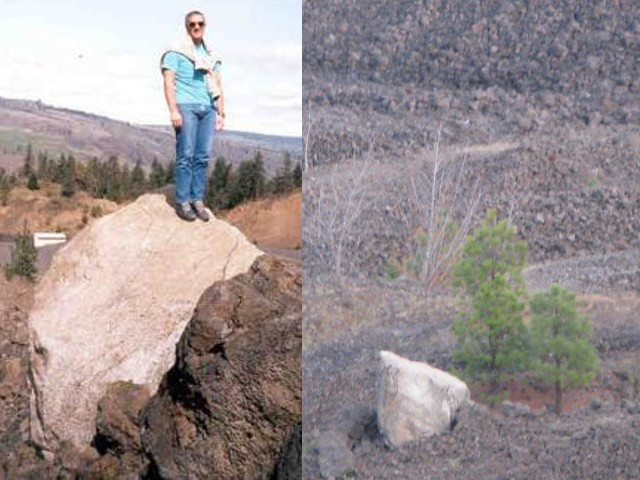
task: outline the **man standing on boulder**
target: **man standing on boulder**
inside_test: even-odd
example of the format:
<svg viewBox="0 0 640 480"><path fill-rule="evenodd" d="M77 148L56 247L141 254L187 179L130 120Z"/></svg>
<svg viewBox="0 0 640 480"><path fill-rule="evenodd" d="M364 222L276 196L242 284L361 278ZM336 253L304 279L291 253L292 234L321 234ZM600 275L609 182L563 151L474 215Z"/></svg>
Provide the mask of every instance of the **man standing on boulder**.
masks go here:
<svg viewBox="0 0 640 480"><path fill-rule="evenodd" d="M193 221L197 218L208 221L210 216L204 205L203 199L205 190L207 167L212 148L214 124L217 131L224 127L224 102L220 72L221 62L204 43L205 17L200 11L191 11L185 17L185 25L187 34L164 52L161 61L161 69L164 79L164 92L170 114L171 121L176 133L175 188L175 208L178 215L185 220Z"/></svg>

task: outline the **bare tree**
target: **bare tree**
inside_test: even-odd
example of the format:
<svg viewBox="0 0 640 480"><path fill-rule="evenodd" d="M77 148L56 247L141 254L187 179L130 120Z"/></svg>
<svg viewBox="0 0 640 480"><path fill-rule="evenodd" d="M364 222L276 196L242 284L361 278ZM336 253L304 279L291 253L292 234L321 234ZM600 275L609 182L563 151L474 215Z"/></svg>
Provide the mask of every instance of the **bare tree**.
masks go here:
<svg viewBox="0 0 640 480"><path fill-rule="evenodd" d="M464 189L463 176L469 153L465 153L463 159L444 161L440 153L440 142L441 134L439 130L434 147L434 157L430 167L416 169L409 174L411 198L417 217L413 223L417 232L414 238L414 252L410 266L424 284L427 297L436 285L444 281L448 276L451 268L455 262L469 232L482 195L479 185L479 179L476 179L470 191Z"/></svg>
<svg viewBox="0 0 640 480"><path fill-rule="evenodd" d="M354 158L349 162L342 162L331 167L331 173L318 181L318 185L307 190L303 204L304 234L305 242L314 252L335 274L340 288L344 287L345 275L345 256L347 255L348 245L357 243L358 235L356 223L368 206L367 192L369 188L371 154L374 144L372 140L365 159L358 161Z"/></svg>

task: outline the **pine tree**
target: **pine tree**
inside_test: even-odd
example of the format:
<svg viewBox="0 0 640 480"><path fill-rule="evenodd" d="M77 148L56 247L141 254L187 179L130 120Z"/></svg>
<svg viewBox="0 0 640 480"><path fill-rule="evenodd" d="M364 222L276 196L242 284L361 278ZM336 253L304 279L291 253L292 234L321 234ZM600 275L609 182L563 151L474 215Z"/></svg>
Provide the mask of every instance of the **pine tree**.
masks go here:
<svg viewBox="0 0 640 480"><path fill-rule="evenodd" d="M14 275L22 276L33 281L37 272L36 262L37 260L37 251L34 245L32 234L28 229L26 221L25 221L22 233L17 236L15 246L12 251L10 263L6 264L4 268L6 278L10 280Z"/></svg>
<svg viewBox="0 0 640 480"><path fill-rule="evenodd" d="M297 188L302 188L302 166L300 162L296 162L296 166L294 167L293 174L293 178L294 186Z"/></svg>
<svg viewBox="0 0 640 480"><path fill-rule="evenodd" d="M101 167L97 157L94 156L89 162L85 171L83 182L84 187L91 196L95 198L101 198L104 196L104 192L102 188L101 175Z"/></svg>
<svg viewBox="0 0 640 480"><path fill-rule="evenodd" d="M27 147L27 151L24 159L24 163L21 171L21 175L25 178L29 178L32 172L34 171L33 166L33 150L30 142Z"/></svg>
<svg viewBox="0 0 640 480"><path fill-rule="evenodd" d="M133 191L132 175L129 167L126 163L121 166L119 177L117 181L117 189L120 193L120 199L132 198L134 196Z"/></svg>
<svg viewBox="0 0 640 480"><path fill-rule="evenodd" d="M122 171L117 156L111 155L102 169L102 175L105 187L105 197L111 200L118 202L122 200L124 196L123 192L122 177Z"/></svg>
<svg viewBox="0 0 640 480"><path fill-rule="evenodd" d="M40 152L38 156L37 177L43 180L48 180L47 176L48 166L48 159L46 153Z"/></svg>
<svg viewBox="0 0 640 480"><path fill-rule="evenodd" d="M214 210L228 208L229 198L230 175L232 170L232 164L226 162L225 158L221 156L217 158L208 182L207 195L206 202L209 207Z"/></svg>
<svg viewBox="0 0 640 480"><path fill-rule="evenodd" d="M27 188L31 190L39 190L40 188L37 176L36 176L35 172L31 172L27 184Z"/></svg>
<svg viewBox="0 0 640 480"><path fill-rule="evenodd" d="M507 372L524 367L527 359L526 348L526 331L522 317L525 305L525 292L522 271L526 262L526 243L518 239L515 229L505 220L498 222L495 211L491 211L477 230L466 240L460 260L453 270L453 284L465 301L465 308L459 319L454 322L453 331L459 342L454 353L454 359L464 364L463 374L471 380L489 381L493 396L498 392L499 383Z"/></svg>
<svg viewBox="0 0 640 480"><path fill-rule="evenodd" d="M151 171L149 180L150 186L152 189L164 187L166 180L166 173L163 166L158 161L157 157L154 157L151 166Z"/></svg>
<svg viewBox="0 0 640 480"><path fill-rule="evenodd" d="M578 314L575 294L557 285L552 285L549 290L535 295L531 302L533 316L531 322L532 344L535 355L533 366L543 382L555 386L555 409L557 414L562 413L562 392L566 389L586 384L593 380L598 370L598 354L591 342L593 331L589 318Z"/></svg>
<svg viewBox="0 0 640 480"><path fill-rule="evenodd" d="M67 167L68 165L66 156L64 154L60 154L60 156L55 166L55 172L53 178L55 182L62 184L64 183L65 176L67 173Z"/></svg>
<svg viewBox="0 0 640 480"><path fill-rule="evenodd" d="M253 160L246 160L240 163L236 172L235 179L229 189L230 193L229 198L229 208L251 199L256 199L265 192L265 175L264 166L261 153L259 151Z"/></svg>
<svg viewBox="0 0 640 480"><path fill-rule="evenodd" d="M166 175L165 184L171 184L175 181L174 180L175 160L171 160L166 170Z"/></svg>
<svg viewBox="0 0 640 480"><path fill-rule="evenodd" d="M9 198L11 187L9 179L6 175L6 171L2 168L0 168L0 206L7 206Z"/></svg>
<svg viewBox="0 0 640 480"><path fill-rule="evenodd" d="M283 160L283 164L281 168L276 175L274 179L274 189L275 193L285 193L291 191L294 187L294 178L292 168L292 163L290 154L286 152Z"/></svg>
<svg viewBox="0 0 640 480"><path fill-rule="evenodd" d="M75 161L74 157L70 154L65 160L61 162L61 173L62 195L66 197L71 197L75 194L76 188Z"/></svg>
<svg viewBox="0 0 640 480"><path fill-rule="evenodd" d="M141 166L141 162L139 159L136 163L134 168L131 173L131 178L130 180L131 184L130 191L131 189L131 194L135 199L140 195L146 190L147 184L146 176L144 171Z"/></svg>

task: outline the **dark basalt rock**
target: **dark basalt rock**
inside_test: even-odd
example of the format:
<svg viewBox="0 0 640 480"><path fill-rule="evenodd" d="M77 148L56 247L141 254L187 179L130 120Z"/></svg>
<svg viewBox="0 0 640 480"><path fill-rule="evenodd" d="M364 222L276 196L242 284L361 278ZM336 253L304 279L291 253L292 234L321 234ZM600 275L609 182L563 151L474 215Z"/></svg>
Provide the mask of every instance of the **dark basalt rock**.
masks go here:
<svg viewBox="0 0 640 480"><path fill-rule="evenodd" d="M300 264L270 257L260 257L248 272L225 282L216 283L202 295L195 312L177 347L176 364L165 377L158 392L143 411L142 445L151 462L148 478L184 479L266 479L272 476L283 451L289 451L290 431L301 422L301 302L302 270Z"/></svg>

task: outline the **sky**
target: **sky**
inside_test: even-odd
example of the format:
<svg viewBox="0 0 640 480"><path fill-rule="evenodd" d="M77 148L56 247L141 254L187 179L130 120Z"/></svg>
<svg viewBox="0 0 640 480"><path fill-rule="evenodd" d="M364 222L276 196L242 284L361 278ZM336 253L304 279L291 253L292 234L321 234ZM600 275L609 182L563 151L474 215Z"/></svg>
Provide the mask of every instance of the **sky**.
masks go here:
<svg viewBox="0 0 640 480"><path fill-rule="evenodd" d="M161 52L184 33L184 15L191 10L203 11L207 21L205 41L221 57L227 129L276 135L301 136L302 74L302 2L298 0L211 0L207 1L157 0L0 0L0 97L40 100L49 105L79 110L137 124L170 124L159 65Z"/></svg>

